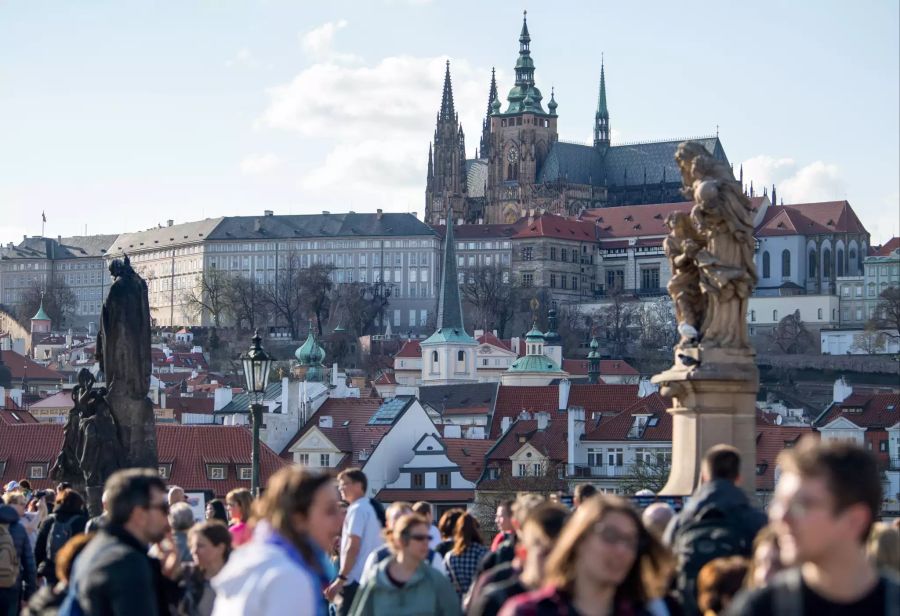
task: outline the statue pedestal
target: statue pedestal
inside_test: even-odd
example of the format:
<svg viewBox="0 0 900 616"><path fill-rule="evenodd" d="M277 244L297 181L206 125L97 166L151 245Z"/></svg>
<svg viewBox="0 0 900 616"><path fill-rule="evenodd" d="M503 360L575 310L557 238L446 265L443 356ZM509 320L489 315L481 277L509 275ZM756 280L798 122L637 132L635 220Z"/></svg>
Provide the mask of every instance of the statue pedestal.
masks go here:
<svg viewBox="0 0 900 616"><path fill-rule="evenodd" d="M118 394L113 386L108 398L110 409L117 423L121 440L125 453L124 468L135 467L147 467L156 470L158 465L155 419L152 402L149 398L135 399L128 396Z"/></svg>
<svg viewBox="0 0 900 616"><path fill-rule="evenodd" d="M682 496L692 494L699 483L702 459L706 451L714 445L727 444L736 447L741 453L742 464L741 475L742 487L751 497L754 491L756 459L755 444L755 412L759 380L754 351L715 348L705 349L701 346L675 350L675 366L653 377L651 382L659 384L661 395L673 398L673 406L669 411L673 417L673 440L672 463L669 479L659 494Z"/></svg>

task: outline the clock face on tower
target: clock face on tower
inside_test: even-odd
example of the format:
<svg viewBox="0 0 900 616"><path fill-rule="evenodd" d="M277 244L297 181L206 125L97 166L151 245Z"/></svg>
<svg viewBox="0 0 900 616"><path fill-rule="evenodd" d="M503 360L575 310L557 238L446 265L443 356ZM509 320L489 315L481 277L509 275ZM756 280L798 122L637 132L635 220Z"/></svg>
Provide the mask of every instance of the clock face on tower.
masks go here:
<svg viewBox="0 0 900 616"><path fill-rule="evenodd" d="M514 146L509 149L507 154L507 158L510 163L513 163L518 161L519 154L517 148Z"/></svg>

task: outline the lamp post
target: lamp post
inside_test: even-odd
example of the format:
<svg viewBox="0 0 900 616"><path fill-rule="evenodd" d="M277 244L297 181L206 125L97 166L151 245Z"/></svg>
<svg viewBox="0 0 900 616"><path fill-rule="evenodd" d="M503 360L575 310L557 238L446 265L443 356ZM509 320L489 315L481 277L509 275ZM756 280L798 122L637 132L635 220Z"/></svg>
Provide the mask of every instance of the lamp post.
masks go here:
<svg viewBox="0 0 900 616"><path fill-rule="evenodd" d="M256 498L260 495L260 428L263 410L262 397L267 387L270 370L273 362L271 358L261 347L261 339L257 331L252 339L252 345L246 354L241 357L247 391L253 402L250 408L253 440L252 445L252 468L251 491Z"/></svg>

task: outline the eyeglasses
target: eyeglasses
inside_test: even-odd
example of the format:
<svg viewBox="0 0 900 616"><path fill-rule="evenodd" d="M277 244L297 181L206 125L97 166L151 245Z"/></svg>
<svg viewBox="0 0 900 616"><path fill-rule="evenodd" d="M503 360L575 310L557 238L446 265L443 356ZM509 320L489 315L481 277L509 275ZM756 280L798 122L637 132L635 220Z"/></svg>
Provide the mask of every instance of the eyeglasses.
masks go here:
<svg viewBox="0 0 900 616"><path fill-rule="evenodd" d="M167 503L157 503L155 504L151 503L146 506L147 509L156 509L160 511L165 515L168 515L170 511L170 505Z"/></svg>
<svg viewBox="0 0 900 616"><path fill-rule="evenodd" d="M594 527L593 532L605 543L609 545L619 544L633 551L637 551L641 545L640 537L628 535L621 533L615 528L600 523Z"/></svg>
<svg viewBox="0 0 900 616"><path fill-rule="evenodd" d="M428 534L415 534L413 535L409 535L408 538L409 540L422 542L427 541L431 538Z"/></svg>

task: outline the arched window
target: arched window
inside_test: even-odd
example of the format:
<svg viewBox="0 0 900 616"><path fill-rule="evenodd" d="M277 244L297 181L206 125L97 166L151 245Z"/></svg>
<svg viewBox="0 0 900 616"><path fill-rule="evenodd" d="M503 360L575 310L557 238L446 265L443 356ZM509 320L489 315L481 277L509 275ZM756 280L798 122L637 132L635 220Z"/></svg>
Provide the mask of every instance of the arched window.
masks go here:
<svg viewBox="0 0 900 616"><path fill-rule="evenodd" d="M465 360L465 352L461 350L457 352L457 361L462 362L466 361Z"/></svg>
<svg viewBox="0 0 900 616"><path fill-rule="evenodd" d="M818 308L817 311L817 316L818 320L822 320L823 316L823 310L822 308Z"/></svg>
<svg viewBox="0 0 900 616"><path fill-rule="evenodd" d="M770 256L768 251L764 251L762 257L762 270L763 270L762 274L763 278L770 278Z"/></svg>
<svg viewBox="0 0 900 616"><path fill-rule="evenodd" d="M437 363L438 361L438 355L437 351L432 351L432 361L433 363Z"/></svg>
<svg viewBox="0 0 900 616"><path fill-rule="evenodd" d="M832 270L831 253L830 249L826 248L823 252L823 279L830 279Z"/></svg>
<svg viewBox="0 0 900 616"><path fill-rule="evenodd" d="M781 260L781 274L783 278L790 277L791 273L791 254L789 250L786 249L782 251Z"/></svg>
<svg viewBox="0 0 900 616"><path fill-rule="evenodd" d="M844 253L843 249L837 249L837 276L844 276Z"/></svg>
<svg viewBox="0 0 900 616"><path fill-rule="evenodd" d="M755 310L751 310L750 313L751 321L753 322L757 321L756 320Z"/></svg>
<svg viewBox="0 0 900 616"><path fill-rule="evenodd" d="M777 309L774 309L772 315L773 321L776 322L778 321L778 313Z"/></svg>
<svg viewBox="0 0 900 616"><path fill-rule="evenodd" d="M815 278L817 269L817 254L815 250L810 250L808 257L808 278Z"/></svg>

